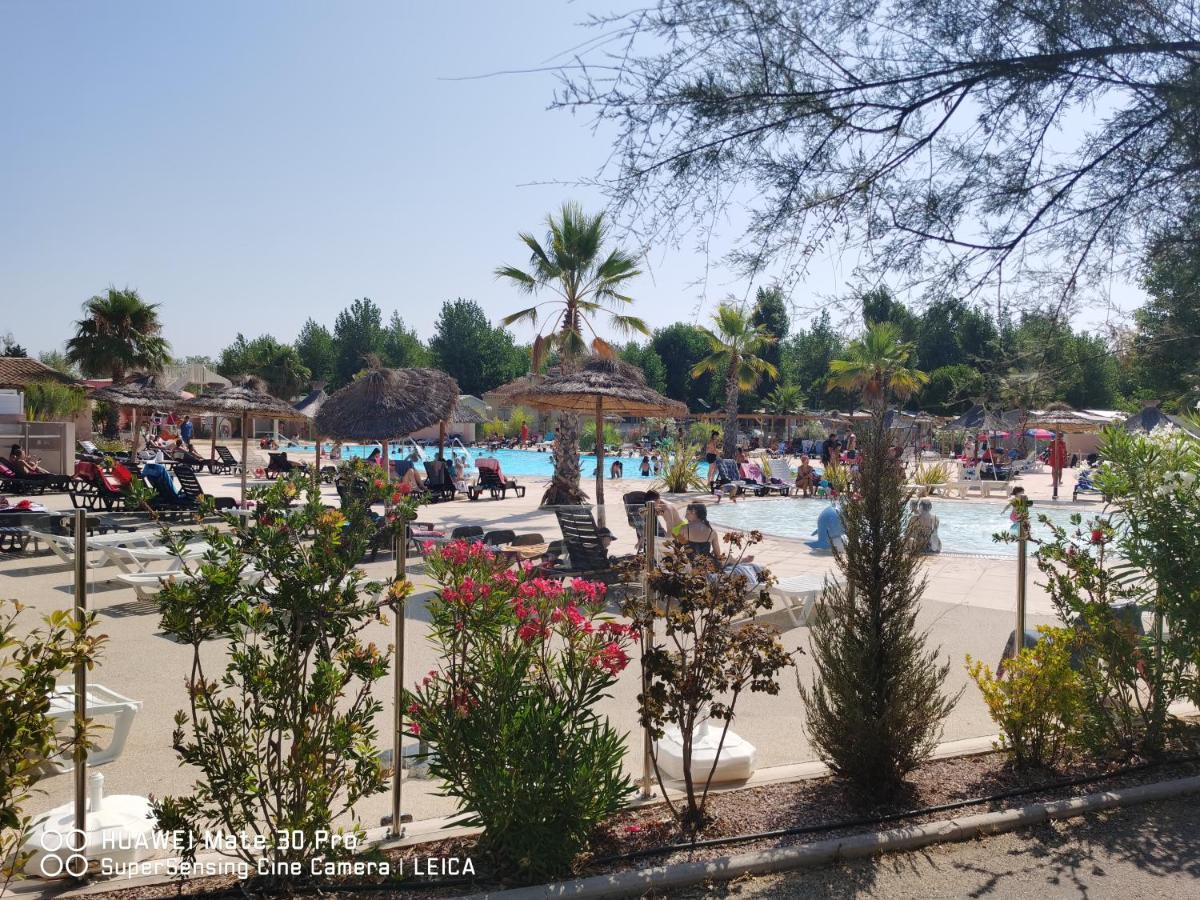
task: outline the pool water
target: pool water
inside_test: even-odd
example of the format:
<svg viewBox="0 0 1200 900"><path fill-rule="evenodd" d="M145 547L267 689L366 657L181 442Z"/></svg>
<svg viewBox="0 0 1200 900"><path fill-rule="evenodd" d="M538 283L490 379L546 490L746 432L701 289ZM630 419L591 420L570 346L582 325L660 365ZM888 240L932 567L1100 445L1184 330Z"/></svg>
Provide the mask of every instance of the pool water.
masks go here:
<svg viewBox="0 0 1200 900"><path fill-rule="evenodd" d="M466 453L473 464L475 459L486 457L498 459L504 473L511 476L544 477L549 478L553 473L553 459L551 453L528 450L502 449L490 451L479 448L464 448L447 445L446 455ZM345 444L342 448L342 459L355 458L366 459L379 444ZM582 478L595 479L596 457L591 454L581 454ZM637 478L640 461L639 456L634 458L622 457L625 478ZM407 459L412 450L412 445L393 444L391 454L393 460ZM428 447L424 447L424 458L431 461L437 453L436 447ZM312 442L300 442L299 449L311 452L316 448ZM322 453L327 455L333 449L329 441L322 444ZM612 455L605 455L605 470L611 465Z"/></svg>
<svg viewBox="0 0 1200 900"><path fill-rule="evenodd" d="M997 543L991 537L997 532L1007 532L1012 524L1002 503L943 500L934 498L932 511L938 518L943 553L1007 557L1016 558L1016 543ZM708 507L709 520L721 526L744 531L757 530L780 537L813 540L818 515L828 504L827 500L812 498L782 498L784 499L720 504ZM1069 527L1072 513L1082 513L1084 523L1098 512L1096 508L1062 505L1052 507L1034 502L1032 512L1035 521L1031 524L1031 536L1049 538L1049 530L1035 519L1043 514L1060 527Z"/></svg>

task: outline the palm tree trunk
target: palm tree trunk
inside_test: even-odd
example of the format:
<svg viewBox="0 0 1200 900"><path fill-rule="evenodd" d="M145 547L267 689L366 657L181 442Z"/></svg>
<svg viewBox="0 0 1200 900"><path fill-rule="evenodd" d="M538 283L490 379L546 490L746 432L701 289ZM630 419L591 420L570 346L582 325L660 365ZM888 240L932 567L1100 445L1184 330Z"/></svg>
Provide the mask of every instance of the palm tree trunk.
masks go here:
<svg viewBox="0 0 1200 900"><path fill-rule="evenodd" d="M558 429L555 436L553 456L554 462L554 472L552 480L541 501L542 506L565 505L573 505L581 503L586 497L580 486L579 431L579 417L576 413L563 412L560 416Z"/></svg>
<svg viewBox="0 0 1200 900"><path fill-rule="evenodd" d="M737 375L737 359L731 363L726 383L726 401L725 408L726 418L723 443L724 458L731 458L735 457L738 429L738 412L739 390Z"/></svg>

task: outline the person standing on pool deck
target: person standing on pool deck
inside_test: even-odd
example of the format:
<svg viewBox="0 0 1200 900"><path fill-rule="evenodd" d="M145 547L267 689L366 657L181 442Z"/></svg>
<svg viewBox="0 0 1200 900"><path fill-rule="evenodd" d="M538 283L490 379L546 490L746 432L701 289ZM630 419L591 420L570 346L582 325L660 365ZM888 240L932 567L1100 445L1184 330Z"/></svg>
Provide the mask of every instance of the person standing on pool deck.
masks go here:
<svg viewBox="0 0 1200 900"><path fill-rule="evenodd" d="M835 433L831 432L826 440L822 443L821 450L821 459L823 466L828 466L833 458L834 448L838 446L837 438Z"/></svg>
<svg viewBox="0 0 1200 900"><path fill-rule="evenodd" d="M710 466L716 462L718 458L719 430L713 429L705 448L706 457L706 461Z"/></svg>
<svg viewBox="0 0 1200 900"><path fill-rule="evenodd" d="M179 431L180 440L185 448L189 451L195 452L192 446L192 439L194 431L194 426L190 419L190 415L185 415Z"/></svg>
<svg viewBox="0 0 1200 900"><path fill-rule="evenodd" d="M1058 492L1067 458L1067 450L1065 442L1059 433L1050 444L1049 459L1051 467L1053 499L1058 499Z"/></svg>

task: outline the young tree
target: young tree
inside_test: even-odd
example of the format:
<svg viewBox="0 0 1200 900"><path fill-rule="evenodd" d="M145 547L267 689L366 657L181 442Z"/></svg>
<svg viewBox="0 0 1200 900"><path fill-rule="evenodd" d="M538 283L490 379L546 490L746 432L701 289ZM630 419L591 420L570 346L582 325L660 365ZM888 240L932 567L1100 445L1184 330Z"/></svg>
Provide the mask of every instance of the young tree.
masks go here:
<svg viewBox="0 0 1200 900"><path fill-rule="evenodd" d="M299 352L291 345L282 344L270 335L263 335L248 342L240 332L233 343L221 351L216 368L219 373L228 378L244 375L252 375L262 379L266 384L269 394L284 399L290 399L306 388L311 379L311 372L302 362Z"/></svg>
<svg viewBox="0 0 1200 900"><path fill-rule="evenodd" d="M443 303L429 347L437 366L455 378L464 393L480 395L525 373L528 369L529 359L521 353L508 330L492 326L482 308L477 302L461 298Z"/></svg>
<svg viewBox="0 0 1200 900"><path fill-rule="evenodd" d="M380 356L383 342L382 311L369 297L353 300L350 306L340 312L335 320L334 335L336 350L333 377L333 387L341 387L352 381L355 375L367 366L367 358L373 355Z"/></svg>
<svg viewBox="0 0 1200 900"><path fill-rule="evenodd" d="M132 369L154 373L159 372L170 360L168 343L161 335L161 324L158 314L159 304L148 304L132 289L119 290L110 287L105 294L92 297L83 305L84 318L76 323L76 334L67 343L67 360L91 377L111 377L114 382L122 380Z"/></svg>
<svg viewBox="0 0 1200 900"><path fill-rule="evenodd" d="M781 362L781 344L787 337L790 329L791 317L785 301L782 288L777 285L758 288L750 323L761 328L775 339L760 350L760 357L767 362L779 369ZM778 383L774 376L763 376L757 387L757 396L760 404Z"/></svg>
<svg viewBox="0 0 1200 900"><path fill-rule="evenodd" d="M396 368L414 368L427 367L433 364L433 355L420 338L415 330L406 326L398 312L394 310L382 335L380 356L385 366Z"/></svg>
<svg viewBox="0 0 1200 900"><path fill-rule="evenodd" d="M43 352L39 354L38 358L40 362L52 369L73 378L78 378L79 374L78 370L68 359L65 353L57 350Z"/></svg>
<svg viewBox="0 0 1200 900"><path fill-rule="evenodd" d="M1075 289L1084 274L1134 267L1151 235L1172 231L1185 216L1200 155L1194 138L1200 106L1195 74L1200 28L1192 0L1119 0L1082 6L1069 0L1014 4L1010 0L838 3L821 0L684 0L642 5L627 13L595 20L607 38L562 66L559 105L588 111L615 135L610 193L651 239L714 226L726 208L753 196L744 242L736 259L755 273L771 260L800 263L834 242L860 249L867 268L975 293L998 281L1052 273L1064 291Z"/></svg>
<svg viewBox="0 0 1200 900"><path fill-rule="evenodd" d="M620 350L619 355L622 360L636 366L642 373L648 386L660 393L665 393L667 385L667 375L666 368L662 359L651 345L643 345L630 341Z"/></svg>
<svg viewBox="0 0 1200 900"><path fill-rule="evenodd" d="M294 344L296 350L303 365L308 368L315 380L328 382L333 378L336 355L336 346L332 335L326 327L309 318L304 324Z"/></svg>
<svg viewBox="0 0 1200 900"><path fill-rule="evenodd" d="M774 339L763 327L753 325L741 309L722 303L713 317L717 330L701 329L709 343L710 354L692 368L693 377L708 372L723 374L725 381L725 410L726 418L723 439L725 457L732 457L736 449L738 427L737 422L739 391L753 389L763 376L777 377L778 369L759 355Z"/></svg>
<svg viewBox="0 0 1200 900"><path fill-rule="evenodd" d="M532 367L537 372L547 354L556 350L565 369L575 368L588 348L587 334L591 336L591 348L600 355L615 356L615 350L598 335L593 319L603 312L612 326L622 333L650 333L643 320L617 311L634 301L624 293L627 283L640 273L634 256L618 248L604 251L609 229L603 213L590 217L575 203L565 203L557 217L548 215L545 244L528 232L519 236L531 253L528 271L510 265L497 268L496 275L509 281L524 293L532 295L547 292L554 296L502 318L503 327L522 321L538 329L543 307L551 308L545 329L539 330L532 347ZM579 503L585 496L579 485L578 415L563 412L554 444L555 474L542 500L544 505Z"/></svg>
<svg viewBox="0 0 1200 900"><path fill-rule="evenodd" d="M692 370L708 353L708 341L699 327L686 323L675 323L664 328L656 329L649 346L662 360L665 371L665 395L688 405L689 409L696 410L700 408L699 400L708 398L712 392L713 378L712 373L705 373L698 377L692 375Z"/></svg>
<svg viewBox="0 0 1200 900"><path fill-rule="evenodd" d="M928 376L923 372L907 367L913 345L902 340L897 326L891 322L881 322L869 326L865 335L848 346L845 358L833 360L830 364L829 386L853 391L861 391L867 404L876 408L883 408L889 394L904 400L928 381Z"/></svg>
<svg viewBox="0 0 1200 900"><path fill-rule="evenodd" d="M816 672L812 685L801 688L810 740L834 773L848 779L872 802L895 794L906 774L931 753L941 735L943 722L958 700L943 693L950 662L938 665L938 651L926 649L926 635L917 630L915 621L926 582L921 572L923 548L907 522L903 472L890 458L884 412L880 407L862 433L859 490L846 500L842 513L846 544L833 552L842 580L829 584L810 632Z"/></svg>
<svg viewBox="0 0 1200 900"><path fill-rule="evenodd" d="M1141 284L1149 296L1148 302L1135 312L1136 332L1133 342L1134 366L1144 399L1155 399L1181 405L1181 399L1200 385L1200 354L1195 349L1200 346L1200 210L1189 215L1186 228L1175 234L1160 237L1153 245L1145 263Z"/></svg>
<svg viewBox="0 0 1200 900"><path fill-rule="evenodd" d="M831 325L828 311L823 310L812 323L810 329L798 331L783 344L781 355L781 379L787 383L797 385L804 390L806 403L813 408L819 408L825 403L827 392L826 381L831 361L842 353L845 347L843 339Z"/></svg>

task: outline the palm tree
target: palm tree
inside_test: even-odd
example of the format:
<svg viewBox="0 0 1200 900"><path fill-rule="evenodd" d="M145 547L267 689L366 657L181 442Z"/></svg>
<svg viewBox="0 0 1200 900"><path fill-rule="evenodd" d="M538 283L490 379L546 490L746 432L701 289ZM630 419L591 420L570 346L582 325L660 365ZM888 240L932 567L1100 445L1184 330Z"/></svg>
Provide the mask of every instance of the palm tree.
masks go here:
<svg viewBox="0 0 1200 900"><path fill-rule="evenodd" d="M710 354L695 365L691 371L693 378L708 372L724 374L726 381L726 421L724 431L724 455L731 458L736 450L738 402L740 390L752 390L763 376L777 377L778 371L775 366L757 355L762 349L776 340L762 325L754 325L742 309L723 303L713 316L715 331L704 328L700 329L710 346Z"/></svg>
<svg viewBox="0 0 1200 900"><path fill-rule="evenodd" d="M604 246L609 231L603 213L590 217L575 203L565 203L558 216L547 216L547 233L544 242L525 232L519 236L531 253L528 270L506 265L496 269L496 276L507 279L529 295L550 294L549 298L502 318L503 326L525 321L538 330L531 351L532 370L537 372L550 352L556 350L564 370L572 370L590 349L601 356L615 356L615 349L597 334L594 319L602 313L621 334L650 333L642 319L618 311L634 301L623 292L628 281L640 274L635 257L616 247L606 252ZM578 416L573 413L562 413L554 445L555 474L542 500L543 505L576 504L586 498L579 485Z"/></svg>
<svg viewBox="0 0 1200 900"><path fill-rule="evenodd" d="M869 405L882 408L889 393L899 399L905 399L928 382L928 374L907 366L913 350L913 343L902 341L898 327L892 322L885 321L872 324L862 338L851 341L844 358L831 360L828 387L861 392Z"/></svg>
<svg viewBox="0 0 1200 900"><path fill-rule="evenodd" d="M134 289L119 290L110 287L105 294L91 297L83 306L85 317L76 323L76 335L67 342L67 361L80 367L85 375L93 377L111 377L115 383L123 380L131 370L158 373L170 360L168 343L161 335L161 323L158 316L158 304L146 304Z"/></svg>
<svg viewBox="0 0 1200 900"><path fill-rule="evenodd" d="M775 417L784 419L784 440L790 440L791 435L787 433L788 418L804 407L804 393L799 386L793 385L778 384L765 398L765 410Z"/></svg>

